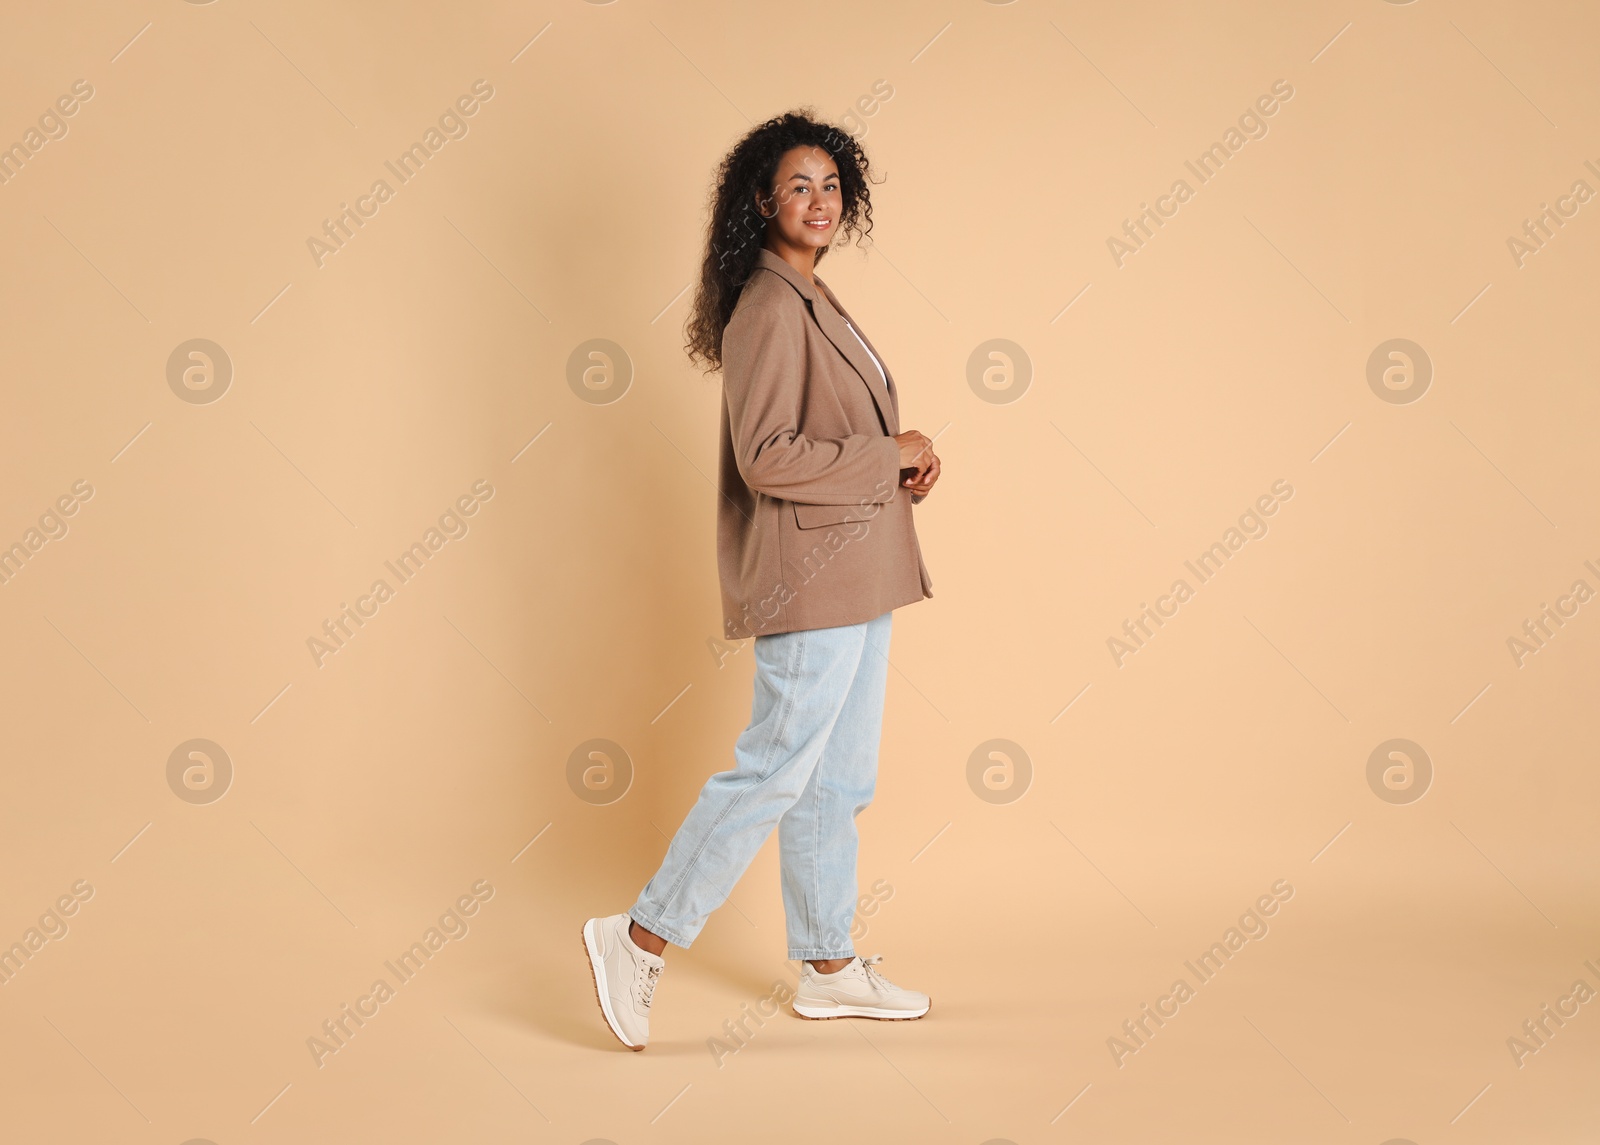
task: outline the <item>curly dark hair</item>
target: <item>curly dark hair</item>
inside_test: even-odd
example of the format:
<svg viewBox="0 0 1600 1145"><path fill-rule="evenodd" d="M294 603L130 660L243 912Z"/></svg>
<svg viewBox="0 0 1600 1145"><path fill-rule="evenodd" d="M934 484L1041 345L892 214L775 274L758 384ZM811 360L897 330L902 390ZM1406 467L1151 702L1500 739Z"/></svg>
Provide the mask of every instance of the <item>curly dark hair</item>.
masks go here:
<svg viewBox="0 0 1600 1145"><path fill-rule="evenodd" d="M858 242L871 234L872 218L869 184L870 162L858 141L847 132L819 119L811 107L802 107L762 122L739 140L718 167L709 200L711 216L698 290L685 327L687 356L709 373L722 366L722 337L746 281L755 268L768 224L755 205L755 195L771 195L779 161L792 147L815 146L829 153L838 167L842 205L839 233ZM820 262L829 247L818 247L815 258Z"/></svg>

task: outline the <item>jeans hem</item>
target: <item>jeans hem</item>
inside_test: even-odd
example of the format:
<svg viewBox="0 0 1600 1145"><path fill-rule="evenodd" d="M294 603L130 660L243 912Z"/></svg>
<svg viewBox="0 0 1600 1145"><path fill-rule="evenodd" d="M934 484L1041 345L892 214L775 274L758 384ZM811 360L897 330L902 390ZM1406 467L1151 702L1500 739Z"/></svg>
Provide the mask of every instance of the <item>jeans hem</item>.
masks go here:
<svg viewBox="0 0 1600 1145"><path fill-rule="evenodd" d="M854 949L834 952L790 948L786 957L792 961L820 961L855 957Z"/></svg>
<svg viewBox="0 0 1600 1145"><path fill-rule="evenodd" d="M659 922L648 922L639 916L636 910L630 909L627 916L642 929L663 939L670 944L687 949L695 939L685 937L669 930L662 929Z"/></svg>

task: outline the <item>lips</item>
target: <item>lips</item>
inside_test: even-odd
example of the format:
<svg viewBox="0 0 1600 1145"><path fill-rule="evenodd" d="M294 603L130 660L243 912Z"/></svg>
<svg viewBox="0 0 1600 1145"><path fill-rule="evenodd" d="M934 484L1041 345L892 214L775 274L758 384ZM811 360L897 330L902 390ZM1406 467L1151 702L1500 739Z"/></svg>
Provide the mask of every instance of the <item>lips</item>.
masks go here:
<svg viewBox="0 0 1600 1145"><path fill-rule="evenodd" d="M804 225L815 230L827 230L831 225L831 220L825 219L821 220L808 220L804 221Z"/></svg>

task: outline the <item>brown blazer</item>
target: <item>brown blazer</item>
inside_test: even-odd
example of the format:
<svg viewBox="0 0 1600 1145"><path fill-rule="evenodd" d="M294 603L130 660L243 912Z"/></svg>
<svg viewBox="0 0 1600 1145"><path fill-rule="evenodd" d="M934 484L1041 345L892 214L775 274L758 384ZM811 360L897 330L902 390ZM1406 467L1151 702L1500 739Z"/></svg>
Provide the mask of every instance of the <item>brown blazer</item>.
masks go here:
<svg viewBox="0 0 1600 1145"><path fill-rule="evenodd" d="M726 639L859 623L933 594L913 525L912 495L900 485L898 399L891 372L884 379L847 324L848 315L821 278L808 279L764 247L723 334L723 395L719 476L718 559Z"/></svg>

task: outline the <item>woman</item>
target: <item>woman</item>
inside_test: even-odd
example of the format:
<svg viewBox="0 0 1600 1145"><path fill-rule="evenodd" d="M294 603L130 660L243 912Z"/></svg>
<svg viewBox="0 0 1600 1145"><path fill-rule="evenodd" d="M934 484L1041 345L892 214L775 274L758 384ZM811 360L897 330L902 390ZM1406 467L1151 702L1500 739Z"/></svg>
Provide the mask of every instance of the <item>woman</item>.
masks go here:
<svg viewBox="0 0 1600 1145"><path fill-rule="evenodd" d="M777 826L790 959L803 962L792 1008L802 1017L920 1018L930 999L890 983L850 942L857 890L855 816L871 802L875 786L892 609L933 595L914 529L911 506L925 498L939 476L940 462L923 433L899 430L897 393L892 378L814 267L836 236L870 234L869 163L855 139L804 114L788 113L758 126L734 147L719 169L699 290L687 329L689 358L723 370L718 551L725 634L730 640L754 636L755 676L751 722L735 743L735 766L708 779L658 869L628 913L587 920L583 934L602 1014L623 1045L641 1051L666 944L689 946Z"/></svg>

